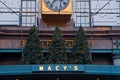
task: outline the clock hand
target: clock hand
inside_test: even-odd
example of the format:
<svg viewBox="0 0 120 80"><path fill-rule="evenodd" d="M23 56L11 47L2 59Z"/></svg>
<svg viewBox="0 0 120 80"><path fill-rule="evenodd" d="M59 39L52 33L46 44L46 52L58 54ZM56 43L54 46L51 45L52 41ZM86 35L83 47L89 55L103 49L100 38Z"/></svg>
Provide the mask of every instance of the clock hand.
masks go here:
<svg viewBox="0 0 120 80"><path fill-rule="evenodd" d="M63 4L66 5L67 3L63 0Z"/></svg>
<svg viewBox="0 0 120 80"><path fill-rule="evenodd" d="M51 8L52 6L55 1L56 0L53 0L50 6Z"/></svg>
<svg viewBox="0 0 120 80"><path fill-rule="evenodd" d="M60 2L59 11L61 9L62 5L61 6L62 0L60 0Z"/></svg>

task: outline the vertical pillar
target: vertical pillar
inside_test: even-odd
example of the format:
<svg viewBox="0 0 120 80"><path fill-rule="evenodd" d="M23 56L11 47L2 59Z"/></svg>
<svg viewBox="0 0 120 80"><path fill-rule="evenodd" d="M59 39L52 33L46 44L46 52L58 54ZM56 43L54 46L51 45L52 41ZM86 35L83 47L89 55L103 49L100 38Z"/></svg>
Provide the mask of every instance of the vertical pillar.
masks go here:
<svg viewBox="0 0 120 80"><path fill-rule="evenodd" d="M91 16L92 18L91 6L91 0L89 0L89 26L92 27L92 23Z"/></svg>
<svg viewBox="0 0 120 80"><path fill-rule="evenodd" d="M117 13L118 11L117 18L117 24L120 24L120 0L116 0L117 6Z"/></svg>
<svg viewBox="0 0 120 80"><path fill-rule="evenodd" d="M120 48L119 50L120 46L120 40L116 39L117 40L113 40L113 47L114 45L113 54L113 64L116 65L120 65Z"/></svg>
<svg viewBox="0 0 120 80"><path fill-rule="evenodd" d="M120 65L120 53L116 54L114 54L113 59L113 64L116 65Z"/></svg>
<svg viewBox="0 0 120 80"><path fill-rule="evenodd" d="M21 28L22 24L22 0L21 1L21 5L19 15L19 25Z"/></svg>

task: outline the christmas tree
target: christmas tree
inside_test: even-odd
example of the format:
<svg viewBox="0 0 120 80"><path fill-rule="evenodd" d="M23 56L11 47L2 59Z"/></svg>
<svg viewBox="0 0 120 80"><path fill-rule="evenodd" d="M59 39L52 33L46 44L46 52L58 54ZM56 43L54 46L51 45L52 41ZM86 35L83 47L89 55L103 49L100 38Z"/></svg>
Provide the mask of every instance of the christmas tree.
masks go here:
<svg viewBox="0 0 120 80"><path fill-rule="evenodd" d="M44 63L44 56L42 52L41 54L41 49L40 42L37 29L34 25L30 30L29 32L29 36L28 36L26 44L23 50L22 63L25 64L37 64Z"/></svg>
<svg viewBox="0 0 120 80"><path fill-rule="evenodd" d="M69 54L69 63L78 64L90 64L91 63L90 54L89 48L86 38L85 33L82 27L80 26L75 39L73 43L72 51L73 52Z"/></svg>
<svg viewBox="0 0 120 80"><path fill-rule="evenodd" d="M67 54L65 46L65 42L61 34L61 30L57 27L56 26L55 30L52 40L52 42L49 49L49 55L48 53L49 60L48 58L49 62L49 63L54 64L63 64L67 63L68 59L67 61L68 57L67 59Z"/></svg>

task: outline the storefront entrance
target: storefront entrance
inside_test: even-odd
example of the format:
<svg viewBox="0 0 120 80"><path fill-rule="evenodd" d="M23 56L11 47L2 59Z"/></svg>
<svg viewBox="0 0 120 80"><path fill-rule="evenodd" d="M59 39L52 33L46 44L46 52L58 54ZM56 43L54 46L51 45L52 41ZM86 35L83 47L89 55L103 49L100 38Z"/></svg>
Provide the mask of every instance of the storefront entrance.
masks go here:
<svg viewBox="0 0 120 80"><path fill-rule="evenodd" d="M94 75L90 74L74 73L70 72L72 73L64 73L60 72L62 73L58 73L54 72L56 73L51 73L49 74L45 73L41 74L37 73L35 74L31 74L17 75L9 75L3 76L5 75L1 76L0 75L0 80L119 80L120 78L120 76L106 75L96 75L98 74Z"/></svg>

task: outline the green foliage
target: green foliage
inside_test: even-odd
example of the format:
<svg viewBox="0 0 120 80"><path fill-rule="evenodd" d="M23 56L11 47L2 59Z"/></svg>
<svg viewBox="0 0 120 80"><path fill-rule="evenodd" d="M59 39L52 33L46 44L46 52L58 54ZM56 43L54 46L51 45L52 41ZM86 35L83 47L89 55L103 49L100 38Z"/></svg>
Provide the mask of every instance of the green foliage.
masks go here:
<svg viewBox="0 0 120 80"><path fill-rule="evenodd" d="M30 30L29 32L29 36L28 36L26 44L23 50L23 54L22 61L23 64L37 64L44 63L44 57L43 53L41 53L40 41L39 38L37 29L34 25Z"/></svg>
<svg viewBox="0 0 120 80"><path fill-rule="evenodd" d="M68 57L67 59L67 54L65 46L65 42L61 34L61 30L57 27L56 28L53 36L51 45L49 49L48 60L49 62L47 63L54 64L63 64L67 63L68 59L67 61Z"/></svg>
<svg viewBox="0 0 120 80"><path fill-rule="evenodd" d="M82 27L80 26L75 39L73 43L72 51L73 52L69 54L69 63L76 64L90 64L91 63L90 56L90 52L88 46L88 45L84 31Z"/></svg>

